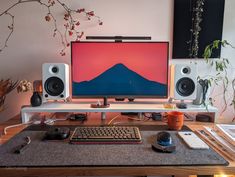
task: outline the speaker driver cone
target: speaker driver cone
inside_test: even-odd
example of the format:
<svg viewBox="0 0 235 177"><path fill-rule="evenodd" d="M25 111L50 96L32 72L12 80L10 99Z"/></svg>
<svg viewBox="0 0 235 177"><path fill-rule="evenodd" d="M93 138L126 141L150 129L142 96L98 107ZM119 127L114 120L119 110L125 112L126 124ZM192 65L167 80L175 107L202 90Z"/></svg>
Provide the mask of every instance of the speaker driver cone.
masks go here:
<svg viewBox="0 0 235 177"><path fill-rule="evenodd" d="M179 79L177 83L176 84L176 90L179 95L184 96L190 96L192 93L193 95L193 93L195 89L195 84L193 80L189 78L185 77L180 79Z"/></svg>
<svg viewBox="0 0 235 177"><path fill-rule="evenodd" d="M56 77L51 77L47 79L44 85L44 87L47 93L52 96L57 96L61 94L64 90L64 84L62 80L60 78Z"/></svg>

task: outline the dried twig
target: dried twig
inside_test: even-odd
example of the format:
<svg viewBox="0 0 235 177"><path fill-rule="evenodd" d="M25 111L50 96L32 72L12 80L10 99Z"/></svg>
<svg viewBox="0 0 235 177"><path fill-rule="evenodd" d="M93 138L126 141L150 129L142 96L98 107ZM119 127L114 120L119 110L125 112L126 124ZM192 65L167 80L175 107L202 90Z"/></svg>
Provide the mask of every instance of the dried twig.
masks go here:
<svg viewBox="0 0 235 177"><path fill-rule="evenodd" d="M18 81L14 82L9 79L3 80L4 79L0 80L0 112L4 110L4 104L6 97L6 95L16 88L18 84Z"/></svg>
<svg viewBox="0 0 235 177"><path fill-rule="evenodd" d="M43 6L47 8L47 13L44 19L48 22L52 21L54 25L53 36L54 38L58 33L63 47L60 51L60 53L63 57L65 54L65 49L70 46L68 38L68 36L71 37L75 36L75 40L77 41L81 39L84 34L84 32L79 30L78 29L80 25L80 21L76 19L75 19L74 15L76 14L80 14L84 15L87 19L87 20L91 20L92 18L96 19L98 24L101 25L104 23L100 20L100 17L95 15L94 11L87 11L83 8L79 8L75 10L70 8L64 3L63 3L59 0L47 0L47 3L42 0L17 0L19 1L15 3L5 10L4 12L0 13L0 17L3 16L7 15L11 17L11 24L8 26L9 32L6 38L2 47L0 47L0 52L2 52L8 46L7 44L13 33L15 28L14 23L15 25L15 16L9 11L20 4L31 2L36 2ZM51 10L54 5L57 4L61 6L65 11L63 23L65 28L63 33L62 31L58 29L57 21Z"/></svg>

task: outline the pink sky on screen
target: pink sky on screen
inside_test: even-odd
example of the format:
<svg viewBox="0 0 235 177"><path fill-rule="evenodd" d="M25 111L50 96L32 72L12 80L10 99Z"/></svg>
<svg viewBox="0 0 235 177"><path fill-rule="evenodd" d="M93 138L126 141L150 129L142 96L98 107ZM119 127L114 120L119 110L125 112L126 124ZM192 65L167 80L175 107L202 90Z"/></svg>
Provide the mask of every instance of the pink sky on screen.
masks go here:
<svg viewBox="0 0 235 177"><path fill-rule="evenodd" d="M111 67L120 62L133 71L137 73L148 80L155 81L165 84L167 83L167 72L168 62L165 60L168 60L168 44L166 43L116 43L94 43L72 43L72 76L74 82L88 81L93 79Z"/></svg>

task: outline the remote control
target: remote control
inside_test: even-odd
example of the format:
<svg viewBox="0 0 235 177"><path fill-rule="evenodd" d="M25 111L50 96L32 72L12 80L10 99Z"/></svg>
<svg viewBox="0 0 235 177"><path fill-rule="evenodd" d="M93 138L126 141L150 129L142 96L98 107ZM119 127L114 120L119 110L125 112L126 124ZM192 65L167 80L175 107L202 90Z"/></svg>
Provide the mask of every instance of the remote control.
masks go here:
<svg viewBox="0 0 235 177"><path fill-rule="evenodd" d="M195 134L191 131L186 131L182 132L178 132L178 134L190 148L195 149L209 149L209 146L203 141Z"/></svg>

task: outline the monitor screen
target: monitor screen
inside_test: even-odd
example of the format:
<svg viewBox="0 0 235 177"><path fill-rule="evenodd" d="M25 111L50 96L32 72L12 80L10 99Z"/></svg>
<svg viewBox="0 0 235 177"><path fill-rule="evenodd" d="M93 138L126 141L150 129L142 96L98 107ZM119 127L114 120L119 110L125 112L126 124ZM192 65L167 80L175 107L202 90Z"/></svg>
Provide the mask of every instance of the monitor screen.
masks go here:
<svg viewBox="0 0 235 177"><path fill-rule="evenodd" d="M111 97L115 98L120 97L149 98L151 97L156 98L166 98L168 95L168 50L169 46L168 42L71 42L71 54L72 62L71 60L72 76L72 94L73 98L80 97Z"/></svg>

